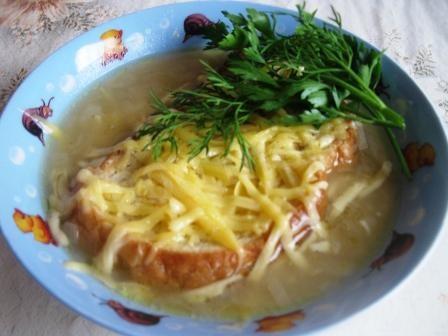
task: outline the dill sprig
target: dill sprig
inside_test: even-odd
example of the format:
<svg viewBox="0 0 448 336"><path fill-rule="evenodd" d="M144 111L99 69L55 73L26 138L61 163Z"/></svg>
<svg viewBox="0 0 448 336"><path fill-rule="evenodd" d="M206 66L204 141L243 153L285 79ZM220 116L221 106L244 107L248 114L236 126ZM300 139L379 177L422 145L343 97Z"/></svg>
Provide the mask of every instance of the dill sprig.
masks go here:
<svg viewBox="0 0 448 336"><path fill-rule="evenodd" d="M276 32L276 17L283 13L266 13L249 8L246 15L222 12L230 23L230 27L221 22L205 26L200 34L207 41L206 48L217 48L228 52L228 58L222 70L218 71L203 61L206 79L203 84L192 90L179 90L172 93L172 103L168 106L157 97L152 97L155 114L151 121L138 129L137 137L150 135L152 153L155 158L160 156L166 142L172 150L177 150L176 128L194 125L199 135L189 143L191 158L208 149L211 140L221 136L226 146L225 156L235 140L240 145L242 155L241 165L254 166L248 143L240 129L241 125L252 121L256 115L261 115L272 124L281 125L311 124L317 127L332 119L341 118L384 127L406 176L411 176L392 129L405 129L405 119L386 104L375 91L379 88L382 70L381 60L383 53L370 48L352 36L343 32L341 15L332 8L333 15L330 19L335 23L336 27L326 25L320 26L314 22L315 12L306 12L305 3L297 6L298 12L295 17L299 23L292 35L284 36Z"/></svg>

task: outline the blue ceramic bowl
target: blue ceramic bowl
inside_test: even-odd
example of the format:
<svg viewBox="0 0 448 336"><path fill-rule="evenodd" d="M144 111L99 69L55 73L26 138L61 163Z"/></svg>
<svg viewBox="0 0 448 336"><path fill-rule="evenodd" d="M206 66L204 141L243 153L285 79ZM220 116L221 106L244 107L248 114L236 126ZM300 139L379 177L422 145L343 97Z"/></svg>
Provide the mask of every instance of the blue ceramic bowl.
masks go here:
<svg viewBox="0 0 448 336"><path fill-rule="evenodd" d="M69 107L90 83L106 75L111 71L141 57L187 48L200 47L200 39L192 39L183 45L183 21L189 14L201 12L214 21L223 19L220 10L225 9L231 12L244 12L248 6L261 10L282 10L277 8L248 3L224 2L193 2L153 8L116 19L91 30L70 42L50 56L24 81L10 100L0 120L0 222L2 231L14 253L26 269L52 294L74 310L100 324L125 335L177 335L180 331L185 335L211 335L250 334L258 332L259 322L251 322L239 327L221 322L193 320L185 317L169 316L158 318L160 314L117 295L92 277L66 270L63 264L68 258L67 252L51 243L46 235L45 214L44 167L45 149L39 138L40 133L22 116L25 111L46 117L56 124L64 119ZM387 294L412 273L431 247L444 221L447 204L447 176L443 170L448 164L446 139L439 120L427 99L412 80L386 56L383 61L385 82L389 85L390 103L406 116L408 126L401 142L415 141L428 142L434 145L437 155L435 167L418 172L411 183L403 182L398 204L395 226L396 235L392 242L395 248L401 244L407 248L403 255L383 265L382 270L375 270L366 277L360 276L369 272L368 267L333 293L307 306L297 307L300 311L289 315L292 327L283 331L284 335L312 332L325 328L367 307ZM108 53L100 39L101 35L111 29L122 31L122 44ZM287 16L281 16L277 28L285 33L292 31L296 21ZM130 314L128 308L142 313Z"/></svg>

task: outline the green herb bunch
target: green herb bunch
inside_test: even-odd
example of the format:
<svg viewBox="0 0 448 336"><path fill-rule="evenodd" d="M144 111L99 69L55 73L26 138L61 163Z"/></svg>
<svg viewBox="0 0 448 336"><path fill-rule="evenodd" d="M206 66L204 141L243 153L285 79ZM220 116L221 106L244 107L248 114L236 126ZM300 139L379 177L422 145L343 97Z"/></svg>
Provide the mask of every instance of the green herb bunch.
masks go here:
<svg viewBox="0 0 448 336"><path fill-rule="evenodd" d="M237 140L242 152L241 165L254 166L249 145L240 129L241 125L252 121L256 115L261 115L274 125L289 125L310 124L318 127L329 120L341 118L384 127L406 176L411 176L392 129L405 129L404 118L385 104L376 92L380 84L382 69L381 60L383 53L370 48L342 30L340 14L333 9L332 21L338 26L318 25L314 20L315 12L307 12L304 4L297 6L299 13L293 17L299 22L293 35L285 36L276 32L276 18L284 13L273 12L267 13L247 8L247 15L222 12L230 23L231 29L223 21L204 26L200 33L207 42L206 49L217 48L228 52L228 58L222 70L217 71L203 61L206 78L205 83L192 90L179 90L172 93L172 103L168 106L157 97L152 96L155 115L151 122L142 126L137 133L138 137L150 134L152 154L157 158L161 154L165 143L169 143L172 150L178 149L174 130L180 127L192 125L198 129L200 135L190 143L190 158L207 150L212 139L220 136L224 141L228 152L232 143Z"/></svg>

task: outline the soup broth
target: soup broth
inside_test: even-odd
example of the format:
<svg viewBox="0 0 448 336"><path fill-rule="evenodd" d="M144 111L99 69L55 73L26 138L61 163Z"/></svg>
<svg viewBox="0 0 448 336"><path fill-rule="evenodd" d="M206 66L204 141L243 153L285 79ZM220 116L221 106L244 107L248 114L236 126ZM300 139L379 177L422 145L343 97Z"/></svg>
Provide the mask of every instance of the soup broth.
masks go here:
<svg viewBox="0 0 448 336"><path fill-rule="evenodd" d="M333 219L324 216L323 221L327 230L325 235L314 234L302 244L304 264L299 268L283 255L269 265L269 270L260 281L251 282L245 279L236 282L225 289L221 295L214 296L200 290L180 291L169 291L132 284L119 274L112 279L96 274L126 296L161 310L203 318L240 320L274 313L291 308L297 308L326 293L339 283L365 266L380 252L391 233L393 212L397 186L393 171L388 179L377 190L362 198L357 198L346 207L341 215ZM160 97L177 88L194 85L202 67L198 60L204 59L215 65L222 63L223 55L193 51L148 58L128 65L90 86L86 92L71 108L67 118L61 125L63 138L50 143L48 166L48 185L55 171L65 171L70 180L83 163L89 160L89 152L111 146L128 137L147 117L151 109L149 95L150 90ZM327 216L332 210L332 203L359 179L376 173L386 161L390 161L392 156L379 129L364 126L359 136L359 151L356 164L332 173L329 179ZM70 246L74 259L85 259L76 250L76 242Z"/></svg>

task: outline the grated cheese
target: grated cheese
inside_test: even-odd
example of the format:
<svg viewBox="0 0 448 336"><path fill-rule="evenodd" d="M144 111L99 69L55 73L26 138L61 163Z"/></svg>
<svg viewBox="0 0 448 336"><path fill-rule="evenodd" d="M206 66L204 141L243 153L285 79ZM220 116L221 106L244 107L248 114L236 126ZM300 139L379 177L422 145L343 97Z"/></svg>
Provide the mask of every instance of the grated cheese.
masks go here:
<svg viewBox="0 0 448 336"><path fill-rule="evenodd" d="M250 280L258 280L264 273L279 243L296 265L305 265L306 261L301 255L301 248L296 249L289 219L298 204L303 204L309 217L307 225L321 231L317 201L328 186L326 181L320 181L319 174L327 171L325 159L333 141L343 139L350 124L340 120L334 120L321 127L319 131L312 126L274 127L243 125L242 129L249 143L255 163L255 170L240 169L241 151L235 142L230 148L227 156L222 155L227 148L222 139L212 139L209 151L189 160L188 143L198 135L194 128L185 128L177 131L179 146L177 155L165 150L160 160L154 161L150 152L141 150L149 140L144 137L138 140L128 139L113 148L120 153L112 164L114 172L84 168L77 174L77 181L82 185L75 195L84 210L94 209L111 226L111 231L103 247L95 259L95 265L101 272L108 274L112 273L120 249L129 241L150 241L156 248L184 243L194 247L209 244L218 245L235 251L241 258L244 250L241 237L268 235L267 240L249 276Z"/></svg>

